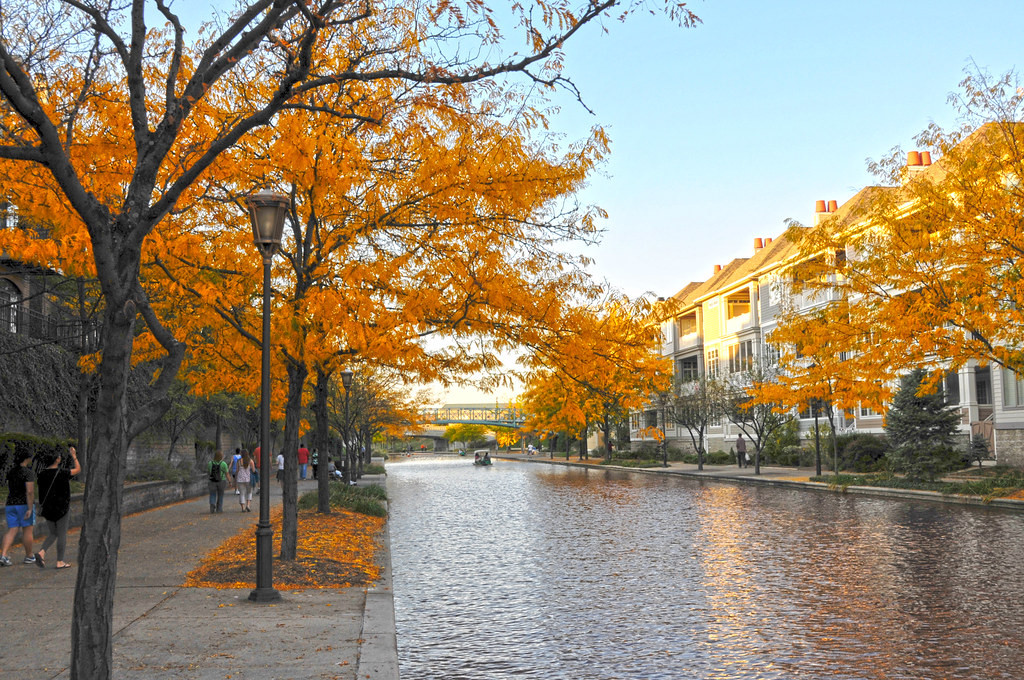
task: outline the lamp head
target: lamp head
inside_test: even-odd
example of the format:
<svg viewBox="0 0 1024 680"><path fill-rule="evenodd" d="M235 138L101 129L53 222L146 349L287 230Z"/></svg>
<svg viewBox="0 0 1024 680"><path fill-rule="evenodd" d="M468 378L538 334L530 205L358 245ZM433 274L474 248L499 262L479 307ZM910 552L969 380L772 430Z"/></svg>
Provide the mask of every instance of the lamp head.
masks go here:
<svg viewBox="0 0 1024 680"><path fill-rule="evenodd" d="M289 204L288 196L265 190L246 198L253 229L254 243L264 256L272 256L279 248L281 243L285 213Z"/></svg>
<svg viewBox="0 0 1024 680"><path fill-rule="evenodd" d="M347 369L341 372L341 376L342 384L347 392L351 386L353 378L353 372Z"/></svg>

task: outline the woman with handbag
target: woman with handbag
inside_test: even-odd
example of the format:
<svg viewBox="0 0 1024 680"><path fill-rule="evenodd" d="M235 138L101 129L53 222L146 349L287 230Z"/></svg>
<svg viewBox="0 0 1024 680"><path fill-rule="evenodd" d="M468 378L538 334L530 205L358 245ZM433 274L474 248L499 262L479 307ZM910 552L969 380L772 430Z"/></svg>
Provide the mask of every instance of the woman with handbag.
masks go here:
<svg viewBox="0 0 1024 680"><path fill-rule="evenodd" d="M40 513L45 520L48 528L48 535L39 551L35 555L35 562L38 567L45 568L44 558L46 549L56 542L57 546L56 569L65 569L71 566L65 559L66 540L70 513L70 479L81 472L81 466L74 446L70 446L68 452L68 462L65 466L65 457L57 453L47 467L38 474L37 480L40 502Z"/></svg>
<svg viewBox="0 0 1024 680"><path fill-rule="evenodd" d="M239 499L242 511L245 512L251 511L250 506L253 494L252 489L252 477L254 473L255 467L254 463L247 450L243 449L238 463L236 475L236 484L240 494Z"/></svg>

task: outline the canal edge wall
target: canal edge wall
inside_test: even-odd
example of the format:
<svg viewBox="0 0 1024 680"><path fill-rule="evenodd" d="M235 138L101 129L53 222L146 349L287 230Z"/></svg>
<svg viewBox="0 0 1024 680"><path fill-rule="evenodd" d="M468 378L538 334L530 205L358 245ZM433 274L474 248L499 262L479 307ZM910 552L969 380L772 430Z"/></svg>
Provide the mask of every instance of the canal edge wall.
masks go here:
<svg viewBox="0 0 1024 680"><path fill-rule="evenodd" d="M357 679L370 678L376 680L400 680L393 587L389 524L387 518L380 536L380 548L377 554L377 560L380 567L380 577L365 588L365 599L357 667ZM365 475L359 480L360 485L378 485L386 488L386 474L374 475Z"/></svg>
<svg viewBox="0 0 1024 680"><path fill-rule="evenodd" d="M646 474L679 476L706 481L737 484L763 485L820 492L858 495L939 503L997 508L1024 513L1024 501L1012 499L997 498L986 501L983 497L962 495L944 495L939 492L881 487L855 486L832 486L823 482L814 482L756 476L732 476L728 474L701 472L660 468L641 468L611 465L601 465L536 458L503 458L508 461L546 464L588 469L609 470Z"/></svg>

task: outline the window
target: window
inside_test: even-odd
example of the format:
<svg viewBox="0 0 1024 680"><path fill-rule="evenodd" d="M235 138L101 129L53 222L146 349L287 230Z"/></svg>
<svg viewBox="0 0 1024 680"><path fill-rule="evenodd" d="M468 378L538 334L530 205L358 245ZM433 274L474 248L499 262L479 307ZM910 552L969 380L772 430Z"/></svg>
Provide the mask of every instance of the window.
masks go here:
<svg viewBox="0 0 1024 680"><path fill-rule="evenodd" d="M751 309L751 302L749 288L729 295L726 300L727 310L727 318L732 319L745 316L749 316Z"/></svg>
<svg viewBox="0 0 1024 680"><path fill-rule="evenodd" d="M977 403L981 405L992 405L991 367L987 365L985 366L980 366L975 369L975 383Z"/></svg>
<svg viewBox="0 0 1024 680"><path fill-rule="evenodd" d="M781 356L781 349L773 343L765 342L763 349L763 354L766 366L773 367L778 366Z"/></svg>
<svg viewBox="0 0 1024 680"><path fill-rule="evenodd" d="M881 415L872 408L863 406L861 406L859 410L860 417L873 417Z"/></svg>
<svg viewBox="0 0 1024 680"><path fill-rule="evenodd" d="M776 273L772 273L767 277L768 299L770 305L778 305L783 301L786 290L786 283L783 277Z"/></svg>
<svg viewBox="0 0 1024 680"><path fill-rule="evenodd" d="M658 424L657 410L648 410L650 411L645 411L644 415L646 424L645 427L650 428L657 428Z"/></svg>
<svg viewBox="0 0 1024 680"><path fill-rule="evenodd" d="M729 369L730 373L736 373L749 370L753 367L753 342L748 340L729 346L728 353Z"/></svg>
<svg viewBox="0 0 1024 680"><path fill-rule="evenodd" d="M693 312L676 318L677 336L680 338L697 332L697 317L696 312Z"/></svg>
<svg viewBox="0 0 1024 680"><path fill-rule="evenodd" d="M944 376L943 383L943 388L946 405L960 405L960 396L959 375L956 373L948 373Z"/></svg>
<svg viewBox="0 0 1024 680"><path fill-rule="evenodd" d="M1012 369L1003 368L1003 403L1006 408L1019 408L1024 407L1024 379L1021 379Z"/></svg>
<svg viewBox="0 0 1024 680"><path fill-rule="evenodd" d="M21 296L20 291L14 283L7 279L0 279L0 331L13 333L17 333L19 324L20 316Z"/></svg>
<svg viewBox="0 0 1024 680"><path fill-rule="evenodd" d="M708 376L713 378L719 376L719 357L717 349L711 349L707 351L706 368Z"/></svg>
<svg viewBox="0 0 1024 680"><path fill-rule="evenodd" d="M17 207L8 202L0 202L0 229L4 229L17 227L19 222Z"/></svg>
<svg viewBox="0 0 1024 680"><path fill-rule="evenodd" d="M699 379L699 374L698 357L694 356L681 359L677 362L677 375L680 381L685 383Z"/></svg>

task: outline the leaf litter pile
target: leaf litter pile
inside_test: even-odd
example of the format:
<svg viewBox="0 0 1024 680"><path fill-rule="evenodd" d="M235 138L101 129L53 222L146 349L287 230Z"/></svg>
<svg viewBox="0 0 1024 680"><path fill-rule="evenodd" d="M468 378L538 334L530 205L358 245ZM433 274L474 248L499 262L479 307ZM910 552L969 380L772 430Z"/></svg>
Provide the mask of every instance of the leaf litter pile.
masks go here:
<svg viewBox="0 0 1024 680"><path fill-rule="evenodd" d="M328 588L342 588L365 584L378 579L380 570L375 558L379 543L377 537L386 520L335 508L330 515L319 514L314 510L300 511L298 515L298 539L296 561L280 560L281 512L279 507L270 516L274 528L273 567L274 587L280 590L294 590ZM198 568L187 574L184 587L255 588L255 541L251 526L225 542L205 558Z"/></svg>

